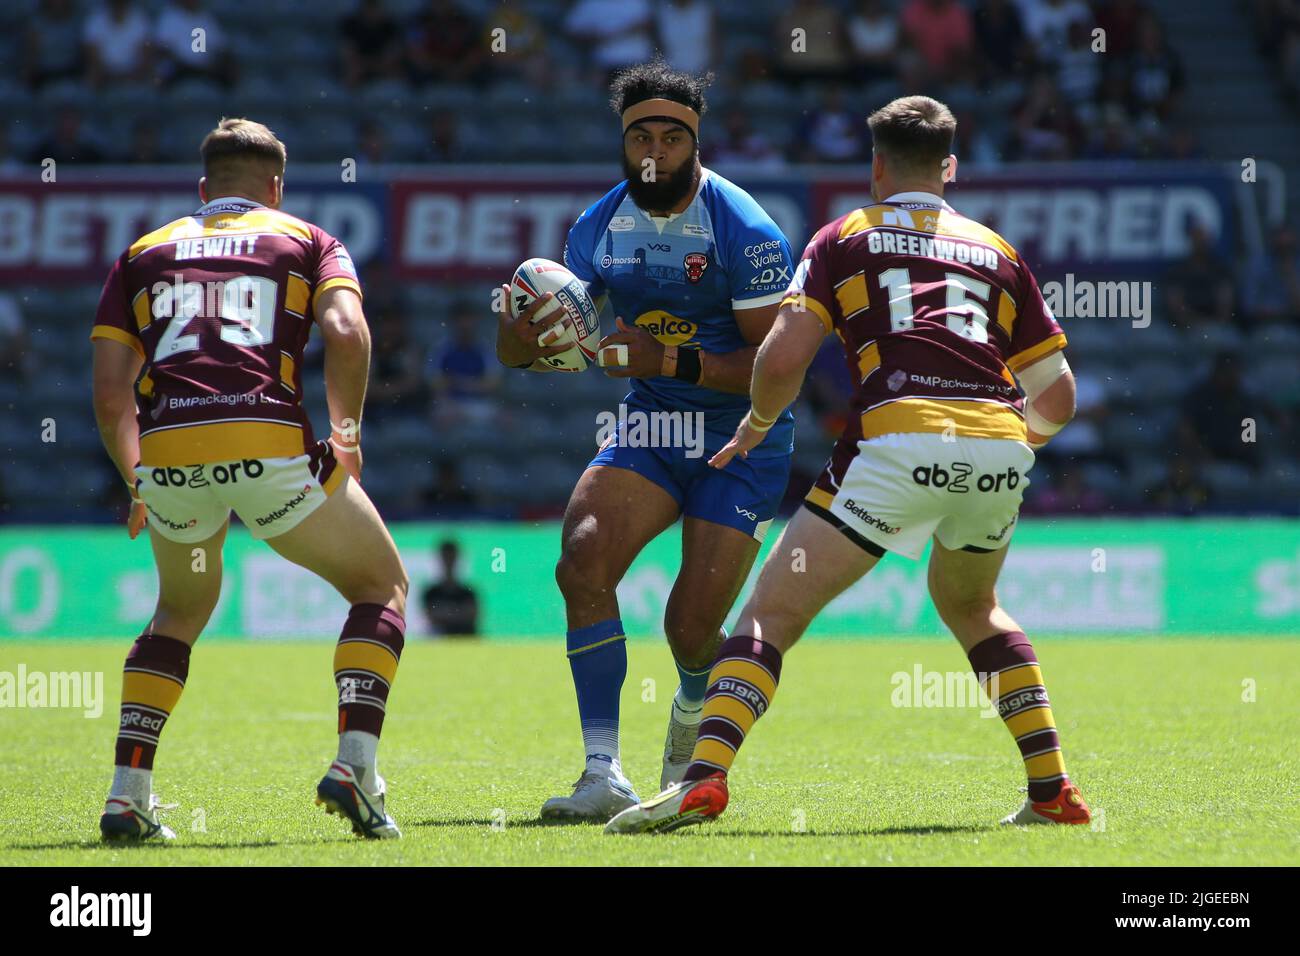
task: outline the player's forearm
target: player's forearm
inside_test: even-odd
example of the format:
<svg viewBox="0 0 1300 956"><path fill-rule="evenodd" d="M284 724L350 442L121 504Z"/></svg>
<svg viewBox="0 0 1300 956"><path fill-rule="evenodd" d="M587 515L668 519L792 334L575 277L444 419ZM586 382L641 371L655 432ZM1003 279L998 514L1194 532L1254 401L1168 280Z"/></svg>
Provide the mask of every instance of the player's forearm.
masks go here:
<svg viewBox="0 0 1300 956"><path fill-rule="evenodd" d="M785 409L795 401L802 386L809 363L800 363L768 347L766 342L759 349L754 365L750 391L752 408L760 418L768 420L774 419Z"/></svg>
<svg viewBox="0 0 1300 956"><path fill-rule="evenodd" d="M338 334L327 340L324 361L324 373L327 401L332 425L341 431L355 443L356 430L361 421L370 363L370 337L365 325L361 324L346 334ZM347 436L349 429L353 435Z"/></svg>
<svg viewBox="0 0 1300 956"><path fill-rule="evenodd" d="M707 388L726 393L737 394L749 394L755 361L758 351L758 346L748 346L728 353L701 353L701 377L699 384Z"/></svg>
<svg viewBox="0 0 1300 956"><path fill-rule="evenodd" d="M106 398L97 395L94 404L97 424L100 436L106 450L127 486L134 488L135 484L134 466L139 462L139 436L134 403L129 397L125 398L120 397Z"/></svg>

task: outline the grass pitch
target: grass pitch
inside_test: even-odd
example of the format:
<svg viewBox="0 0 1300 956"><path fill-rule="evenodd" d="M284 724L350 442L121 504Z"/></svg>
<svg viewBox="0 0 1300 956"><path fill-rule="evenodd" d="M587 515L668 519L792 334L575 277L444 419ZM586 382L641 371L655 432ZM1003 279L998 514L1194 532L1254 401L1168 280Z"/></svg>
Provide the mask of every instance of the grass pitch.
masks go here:
<svg viewBox="0 0 1300 956"><path fill-rule="evenodd" d="M1099 818L1093 827L998 828L995 820L1019 806L1024 772L1006 728L976 708L894 707L895 672L965 670L965 659L954 642L806 642L790 654L773 708L757 725L732 772L732 805L717 823L657 837L606 837L596 826L540 826L535 817L543 800L565 790L581 771L580 734L562 644L409 642L390 704L379 763L404 840L392 843L363 842L313 804L314 787L336 750L330 644L199 643L184 696L162 737L154 780L179 840L166 846L106 847L97 843L97 821L110 777L121 661L131 641L53 644L0 642L0 671L104 671L105 708L98 720L64 709L0 709L0 762L8 771L0 797L0 865L747 865L1247 865L1300 863L1300 814L1293 796L1300 788L1300 645L1287 641L1043 639L1037 642L1070 770ZM662 641L629 642L629 672L623 698L623 761L642 797L656 792L663 736L676 677Z"/></svg>

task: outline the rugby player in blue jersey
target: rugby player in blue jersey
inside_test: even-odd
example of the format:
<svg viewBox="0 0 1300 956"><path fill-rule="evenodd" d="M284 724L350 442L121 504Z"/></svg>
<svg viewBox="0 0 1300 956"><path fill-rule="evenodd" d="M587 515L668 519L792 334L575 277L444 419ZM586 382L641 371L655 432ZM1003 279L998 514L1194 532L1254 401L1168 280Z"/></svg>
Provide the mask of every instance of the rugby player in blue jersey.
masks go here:
<svg viewBox="0 0 1300 956"><path fill-rule="evenodd" d="M616 317L616 330L598 343L603 355L626 349L626 364L604 372L631 380L619 425L579 479L568 504L556 577L566 603L568 656L575 684L586 765L572 792L545 801L542 819L602 822L639 801L620 764L619 699L628 664L616 587L641 549L682 517L684 558L666 604L664 628L681 679L671 706L660 786L678 781L691 760L711 663L726 634L723 626L786 489L792 452L793 416L782 409L763 442L726 470L711 469L707 460L729 441L749 407L750 379L757 348L771 327L794 268L789 243L775 223L745 191L699 164L699 126L708 79L681 73L658 61L626 69L612 83L611 105L621 119L623 180L583 213L569 231L563 262ZM516 318L500 316L497 355L505 366L550 371L540 359L564 348L540 348L532 321L551 299L544 295Z"/></svg>

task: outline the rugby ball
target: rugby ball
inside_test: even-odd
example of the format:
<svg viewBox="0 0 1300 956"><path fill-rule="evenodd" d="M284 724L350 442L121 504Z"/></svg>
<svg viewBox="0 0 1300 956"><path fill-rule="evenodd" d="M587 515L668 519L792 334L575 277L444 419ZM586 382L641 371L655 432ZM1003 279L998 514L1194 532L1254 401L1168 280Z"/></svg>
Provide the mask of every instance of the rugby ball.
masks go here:
<svg viewBox="0 0 1300 956"><path fill-rule="evenodd" d="M565 330L561 338L552 344L572 343L570 350L544 357L542 361L556 371L579 372L584 370L596 359L596 346L600 338L599 312L583 283L562 264L542 258L531 258L520 265L515 271L510 284L510 307L512 316L517 317L536 299L548 292L553 294L552 308L533 320L540 340L542 335L561 319L561 308L573 319L573 328Z"/></svg>

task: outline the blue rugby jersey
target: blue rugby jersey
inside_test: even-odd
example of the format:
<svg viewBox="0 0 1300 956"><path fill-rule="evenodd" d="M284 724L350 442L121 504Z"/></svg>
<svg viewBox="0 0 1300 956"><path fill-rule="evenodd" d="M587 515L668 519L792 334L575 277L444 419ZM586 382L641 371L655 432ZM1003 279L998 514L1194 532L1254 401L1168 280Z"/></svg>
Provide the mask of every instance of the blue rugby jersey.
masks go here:
<svg viewBox="0 0 1300 956"><path fill-rule="evenodd" d="M593 298L608 294L612 312L627 323L647 329L661 343L721 354L747 347L731 310L780 303L793 275L793 258L788 241L767 213L744 190L705 168L695 198L683 213L657 221L633 202L625 180L586 210L569 230L563 262L575 276L586 283ZM729 441L749 405L749 396L725 393L659 375L649 379L634 379L626 404L646 410L704 412L706 452L716 451ZM787 455L793 451L793 417L788 407L750 457L766 458Z"/></svg>

